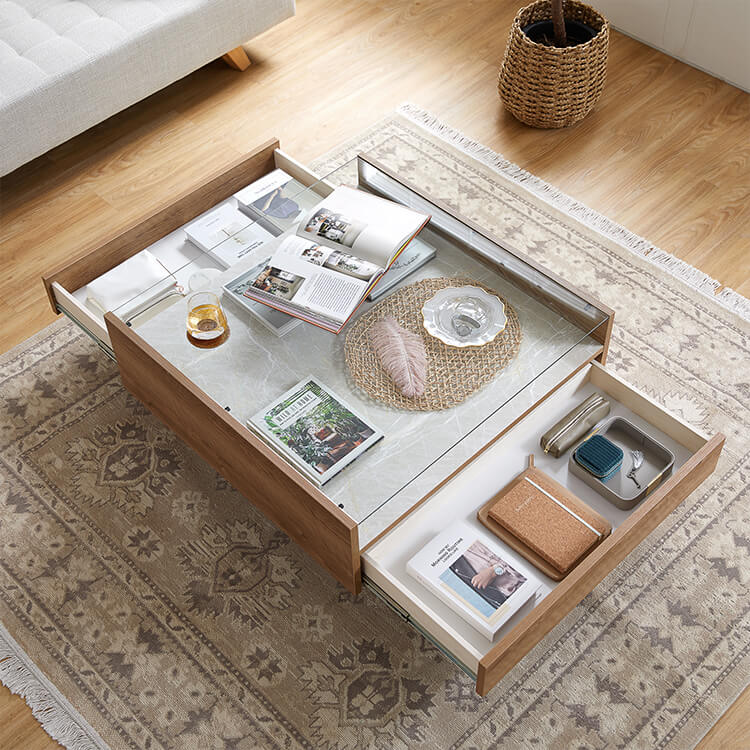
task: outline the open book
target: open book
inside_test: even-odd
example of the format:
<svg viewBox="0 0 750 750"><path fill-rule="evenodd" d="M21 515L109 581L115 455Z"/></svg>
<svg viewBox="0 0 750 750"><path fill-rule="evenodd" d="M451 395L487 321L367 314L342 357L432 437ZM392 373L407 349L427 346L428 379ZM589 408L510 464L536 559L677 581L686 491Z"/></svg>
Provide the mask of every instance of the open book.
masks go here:
<svg viewBox="0 0 750 750"><path fill-rule="evenodd" d="M406 246L428 221L429 216L373 195L347 187L340 187L303 215L296 227L296 234L283 236L269 262L246 288L245 296L338 334L356 309Z"/></svg>

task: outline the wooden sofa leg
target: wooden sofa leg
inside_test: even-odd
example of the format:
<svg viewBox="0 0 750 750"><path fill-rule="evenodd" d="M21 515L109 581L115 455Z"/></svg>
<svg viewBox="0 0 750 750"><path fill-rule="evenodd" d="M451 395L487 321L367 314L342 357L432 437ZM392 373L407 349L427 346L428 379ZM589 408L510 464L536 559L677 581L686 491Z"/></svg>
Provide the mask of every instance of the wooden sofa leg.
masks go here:
<svg viewBox="0 0 750 750"><path fill-rule="evenodd" d="M243 71L251 65L251 62L247 54L242 46L239 46L225 54L222 58L226 64L235 69L241 71Z"/></svg>

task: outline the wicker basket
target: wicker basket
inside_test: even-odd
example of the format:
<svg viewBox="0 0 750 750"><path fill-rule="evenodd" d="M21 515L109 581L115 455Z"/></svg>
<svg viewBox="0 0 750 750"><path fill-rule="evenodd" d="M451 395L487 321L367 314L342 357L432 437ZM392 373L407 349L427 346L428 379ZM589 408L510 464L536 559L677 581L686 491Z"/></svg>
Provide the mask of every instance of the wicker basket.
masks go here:
<svg viewBox="0 0 750 750"><path fill-rule="evenodd" d="M609 35L609 22L592 8L576 0L566 0L564 7L565 18L583 22L599 32L589 41L575 46L560 48L533 42L521 29L532 22L551 19L551 4L549 0L539 0L520 10L513 22L498 80L498 90L505 107L519 120L534 127L553 128L568 126L582 119L593 107L601 94L605 80Z"/></svg>

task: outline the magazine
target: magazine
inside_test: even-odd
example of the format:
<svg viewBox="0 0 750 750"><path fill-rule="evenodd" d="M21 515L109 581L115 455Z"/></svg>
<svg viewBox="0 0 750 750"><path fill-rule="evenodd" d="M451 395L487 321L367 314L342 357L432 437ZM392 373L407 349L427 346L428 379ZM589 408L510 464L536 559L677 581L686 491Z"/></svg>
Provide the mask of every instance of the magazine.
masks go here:
<svg viewBox="0 0 750 750"><path fill-rule="evenodd" d="M435 257L436 253L435 248L422 241L419 237L415 237L409 245L399 256L369 295L367 299L371 302L376 300L388 293L405 278Z"/></svg>
<svg viewBox="0 0 750 750"><path fill-rule="evenodd" d="M445 603L462 618L490 640L510 617L540 591L543 582L507 548L502 548L497 541L462 521L435 537L407 563L407 572Z"/></svg>
<svg viewBox="0 0 750 750"><path fill-rule="evenodd" d="M185 227L186 235L191 242L207 253L225 268L229 268L265 242L273 238L272 234L233 206L225 204L218 207Z"/></svg>
<svg viewBox="0 0 750 750"><path fill-rule="evenodd" d="M338 334L354 312L406 246L428 221L430 216L349 187L339 187L303 215L296 228L296 234L285 235L268 263L244 293L248 297Z"/></svg>
<svg viewBox="0 0 750 750"><path fill-rule="evenodd" d="M296 224L303 211L313 207L318 201L319 197L282 169L276 169L237 192L234 196L241 208L254 218L276 237Z"/></svg>
<svg viewBox="0 0 750 750"><path fill-rule="evenodd" d="M315 483L322 485L334 476L383 437L381 432L358 415L338 396L312 376L308 376L250 419L247 426L290 461L294 466Z"/></svg>
<svg viewBox="0 0 750 750"><path fill-rule="evenodd" d="M230 282L223 286L229 297L253 315L259 322L276 335L281 337L301 323L300 319L291 316L278 310L255 301L247 297L244 293L258 275L268 264L270 260L270 255L252 268Z"/></svg>

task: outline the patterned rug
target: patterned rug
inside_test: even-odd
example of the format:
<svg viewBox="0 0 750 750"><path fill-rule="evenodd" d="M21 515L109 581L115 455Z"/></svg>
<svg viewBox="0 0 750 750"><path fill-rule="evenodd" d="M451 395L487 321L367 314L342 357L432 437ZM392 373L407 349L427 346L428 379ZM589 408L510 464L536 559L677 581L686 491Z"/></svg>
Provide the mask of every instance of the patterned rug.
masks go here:
<svg viewBox="0 0 750 750"><path fill-rule="evenodd" d="M71 323L57 322L0 359L0 666L0 680L26 697L47 730L70 748L237 748L517 748L685 748L693 746L747 684L750 673L750 527L748 505L750 399L747 301L728 290L714 298L715 283L416 110L406 108L323 160L317 167L334 166L358 151L372 149L382 161L618 310L609 363L617 372L702 430L725 432L728 441L716 472L503 680L484 700L475 695L472 682L367 592L353 599L122 389L115 367Z"/></svg>

